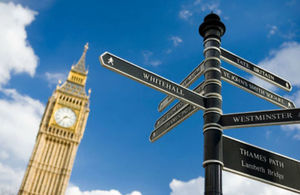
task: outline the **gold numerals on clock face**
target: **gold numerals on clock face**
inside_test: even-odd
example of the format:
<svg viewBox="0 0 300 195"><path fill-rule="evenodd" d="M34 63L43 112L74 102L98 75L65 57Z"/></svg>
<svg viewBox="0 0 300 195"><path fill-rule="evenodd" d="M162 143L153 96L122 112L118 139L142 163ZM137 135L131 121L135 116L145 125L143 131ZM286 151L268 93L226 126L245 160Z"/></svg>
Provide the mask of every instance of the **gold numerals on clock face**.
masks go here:
<svg viewBox="0 0 300 195"><path fill-rule="evenodd" d="M54 117L55 120L57 124L63 127L67 128L73 126L76 120L76 115L72 109L66 107L62 107L55 112Z"/></svg>

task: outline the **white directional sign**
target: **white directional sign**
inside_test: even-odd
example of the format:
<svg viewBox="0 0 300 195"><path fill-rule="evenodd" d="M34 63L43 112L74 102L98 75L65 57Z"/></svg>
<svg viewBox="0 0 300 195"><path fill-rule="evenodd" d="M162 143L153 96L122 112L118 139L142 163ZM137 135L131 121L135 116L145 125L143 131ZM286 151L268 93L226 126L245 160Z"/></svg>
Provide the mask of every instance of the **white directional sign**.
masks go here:
<svg viewBox="0 0 300 195"><path fill-rule="evenodd" d="M201 62L184 80L180 83L180 85L187 88L188 87L193 83L203 74L204 70L203 62ZM171 96L167 96L159 103L158 110L160 112L164 109L171 103L175 100L175 98Z"/></svg>
<svg viewBox="0 0 300 195"><path fill-rule="evenodd" d="M292 86L289 82L270 72L261 68L250 62L224 49L225 48L220 48L221 50L221 59L235 66L244 70L269 82L285 90L290 91L291 91L292 87Z"/></svg>
<svg viewBox="0 0 300 195"><path fill-rule="evenodd" d="M221 116L220 123L222 125L223 129L240 128L245 127L254 127L263 126L278 125L299 124L300 122L300 109L298 108L296 109L272 110L268 111L250 112L244 113L226 114Z"/></svg>
<svg viewBox="0 0 300 195"><path fill-rule="evenodd" d="M131 63L116 56L108 52L104 52L99 58L102 65L107 68L123 75L139 82L169 95L173 96L179 99L195 106L201 109L205 109L205 98L191 90L188 89L177 84L158 75L151 72Z"/></svg>
<svg viewBox="0 0 300 195"><path fill-rule="evenodd" d="M264 99L271 102L276 105L286 109L295 108L295 106L293 102L274 93L255 84L231 72L221 67L222 79L246 91Z"/></svg>

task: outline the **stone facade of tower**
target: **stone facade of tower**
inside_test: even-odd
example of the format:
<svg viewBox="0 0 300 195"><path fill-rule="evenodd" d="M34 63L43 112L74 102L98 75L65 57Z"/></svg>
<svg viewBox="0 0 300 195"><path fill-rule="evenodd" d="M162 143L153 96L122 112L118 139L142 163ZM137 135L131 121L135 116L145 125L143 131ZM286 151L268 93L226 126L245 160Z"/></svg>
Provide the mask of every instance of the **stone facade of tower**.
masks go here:
<svg viewBox="0 0 300 195"><path fill-rule="evenodd" d="M58 85L52 96L50 97L40 124L40 127L36 138L36 142L18 194L21 195L60 195L64 194L69 181L74 161L79 144L83 136L89 112L89 101L90 91L87 95L85 87L88 72L85 67L85 60L86 52L88 48L88 44L86 44L84 51L80 59L76 65L73 65L66 81L62 84Z"/></svg>

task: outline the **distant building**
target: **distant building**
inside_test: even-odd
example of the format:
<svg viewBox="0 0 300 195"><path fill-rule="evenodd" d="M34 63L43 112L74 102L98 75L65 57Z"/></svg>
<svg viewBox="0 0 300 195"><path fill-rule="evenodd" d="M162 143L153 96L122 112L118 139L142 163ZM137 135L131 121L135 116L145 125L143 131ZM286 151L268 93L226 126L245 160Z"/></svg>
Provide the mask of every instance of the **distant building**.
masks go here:
<svg viewBox="0 0 300 195"><path fill-rule="evenodd" d="M90 109L89 108L89 104L90 90L88 95L85 88L88 71L85 66L85 58L88 47L86 43L82 56L76 65L72 66L67 79L63 84L58 85L52 96L49 99L41 121L39 131L36 138L36 142L18 194L21 195L61 195L65 193L70 177L77 150L84 133L86 124Z"/></svg>

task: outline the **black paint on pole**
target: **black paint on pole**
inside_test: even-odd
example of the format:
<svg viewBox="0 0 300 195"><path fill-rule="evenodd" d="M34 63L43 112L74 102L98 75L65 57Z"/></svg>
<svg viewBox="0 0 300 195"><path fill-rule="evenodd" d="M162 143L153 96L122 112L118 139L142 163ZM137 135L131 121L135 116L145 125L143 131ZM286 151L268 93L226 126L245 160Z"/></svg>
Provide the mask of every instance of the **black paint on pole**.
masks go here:
<svg viewBox="0 0 300 195"><path fill-rule="evenodd" d="M220 62L220 53L221 37L225 32L225 25L220 21L220 17L212 12L204 18L204 22L200 25L199 30L200 35L204 38L204 48L205 64L204 62L205 70L205 80L204 95L207 99L204 114L204 126L203 130L204 138L204 159L203 166L205 169L205 195L222 195L222 175L223 159L222 128L219 122L222 112L221 78Z"/></svg>

